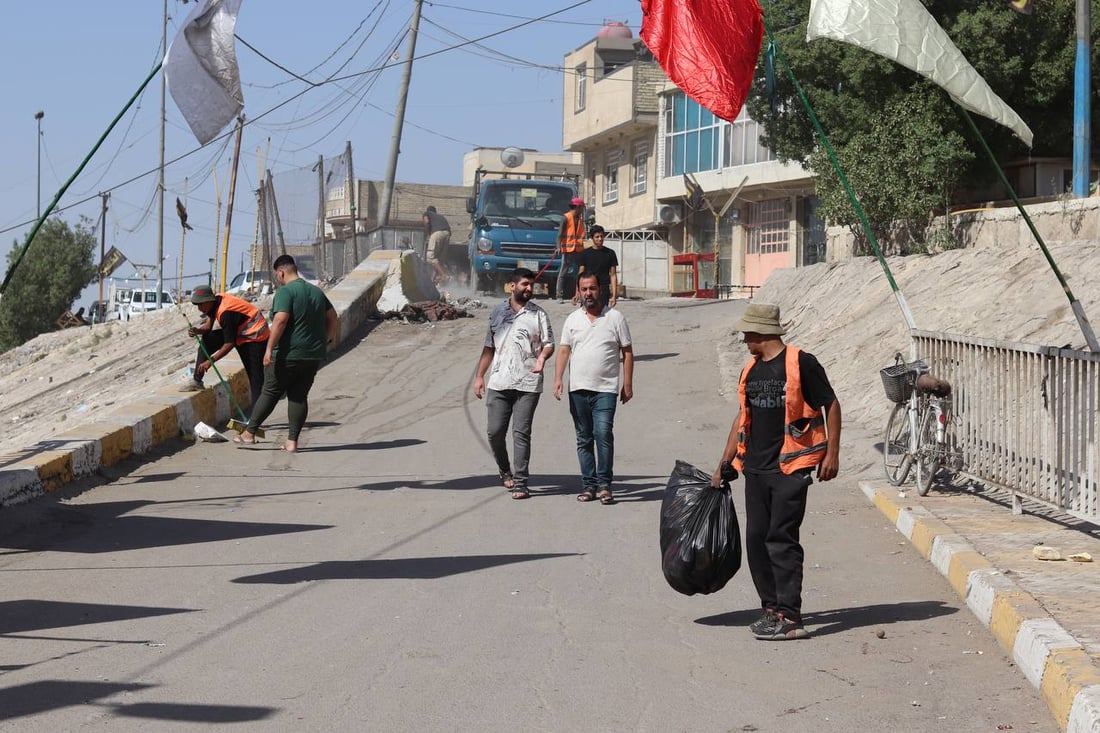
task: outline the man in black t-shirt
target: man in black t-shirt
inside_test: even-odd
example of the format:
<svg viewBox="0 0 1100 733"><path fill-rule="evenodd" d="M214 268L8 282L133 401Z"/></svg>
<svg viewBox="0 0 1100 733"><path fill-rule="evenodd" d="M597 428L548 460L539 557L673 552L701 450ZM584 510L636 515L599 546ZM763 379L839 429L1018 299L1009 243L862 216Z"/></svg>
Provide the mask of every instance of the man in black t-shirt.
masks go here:
<svg viewBox="0 0 1100 733"><path fill-rule="evenodd" d="M733 422L722 457L711 481L714 488L721 485L723 468L740 470L745 477L746 551L750 571L761 602L763 616L748 627L757 639L769 640L806 639L801 613L804 552L799 540L799 530L805 514L808 490L816 467L818 481L829 481L838 474L841 424L841 409L822 365L811 354L783 343L778 305L751 304L737 325L752 358L741 374L739 386L740 411Z"/></svg>
<svg viewBox="0 0 1100 733"><path fill-rule="evenodd" d="M589 232L594 245L580 254L577 281L579 283L581 273L595 273L600 289L600 300L605 307L615 307L617 300L618 287L617 270L618 262L616 252L604 246L605 230L601 225L594 225Z"/></svg>

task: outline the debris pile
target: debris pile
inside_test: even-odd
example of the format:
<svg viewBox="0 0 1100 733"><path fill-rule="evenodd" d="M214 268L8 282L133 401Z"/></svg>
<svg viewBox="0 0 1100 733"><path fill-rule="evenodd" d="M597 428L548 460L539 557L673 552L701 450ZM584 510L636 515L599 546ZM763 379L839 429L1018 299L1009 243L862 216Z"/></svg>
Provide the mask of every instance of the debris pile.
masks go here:
<svg viewBox="0 0 1100 733"><path fill-rule="evenodd" d="M455 320L459 318L473 317L466 309L461 307L456 303L452 304L440 299L439 301L423 301L408 303L400 309L386 312L380 315L385 319L395 319L407 322L433 322L445 320Z"/></svg>

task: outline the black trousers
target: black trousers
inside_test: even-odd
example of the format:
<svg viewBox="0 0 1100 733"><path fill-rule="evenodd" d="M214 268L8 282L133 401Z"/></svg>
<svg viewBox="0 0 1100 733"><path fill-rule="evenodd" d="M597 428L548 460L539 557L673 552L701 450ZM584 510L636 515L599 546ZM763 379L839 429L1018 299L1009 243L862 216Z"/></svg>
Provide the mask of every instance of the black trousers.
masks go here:
<svg viewBox="0 0 1100 733"><path fill-rule="evenodd" d="M801 620L801 616L804 552L799 540L800 527L805 515L808 489L813 480L809 471L790 474L745 474L746 520L746 555L751 575L763 608L773 609L794 620Z"/></svg>
<svg viewBox="0 0 1100 733"><path fill-rule="evenodd" d="M250 385L250 404L246 412L246 417L263 390L264 374L263 358L266 351L266 341L257 343L243 343L235 347L247 373ZM224 331L220 329L215 329L202 334L202 340L206 355L201 348L197 350L196 366L207 359L207 354L212 354L224 345Z"/></svg>

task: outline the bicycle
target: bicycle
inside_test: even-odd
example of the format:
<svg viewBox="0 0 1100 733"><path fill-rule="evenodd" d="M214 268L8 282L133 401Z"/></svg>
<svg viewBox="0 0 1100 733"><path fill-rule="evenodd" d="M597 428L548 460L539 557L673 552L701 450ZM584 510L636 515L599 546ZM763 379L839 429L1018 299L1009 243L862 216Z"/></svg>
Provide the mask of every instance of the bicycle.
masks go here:
<svg viewBox="0 0 1100 733"><path fill-rule="evenodd" d="M883 460L886 477L890 484L897 486L905 483L915 464L917 492L923 497L927 494L938 471L954 457L948 447L948 430L951 419L951 400L952 388L949 382L930 375L928 365L922 360L904 363L901 354L896 353L894 366L883 368L880 372L887 398L895 403L887 422L883 450Z"/></svg>

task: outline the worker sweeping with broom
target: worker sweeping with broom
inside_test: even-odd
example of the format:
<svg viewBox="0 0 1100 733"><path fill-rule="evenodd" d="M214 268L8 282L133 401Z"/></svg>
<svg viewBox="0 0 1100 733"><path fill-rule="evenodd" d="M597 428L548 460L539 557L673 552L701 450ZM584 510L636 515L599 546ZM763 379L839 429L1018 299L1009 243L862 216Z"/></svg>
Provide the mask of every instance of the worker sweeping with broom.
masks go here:
<svg viewBox="0 0 1100 733"><path fill-rule="evenodd" d="M179 389L186 392L200 391L204 388L203 378L216 362L235 348L244 366L250 385L251 405L255 405L262 391L264 378L264 358L267 348L270 331L268 323L261 311L252 303L225 293L215 295L211 286L197 286L192 292L191 301L205 317L198 326L188 326L188 336L202 338L193 373L195 377ZM220 329L212 328L215 323L221 325Z"/></svg>

